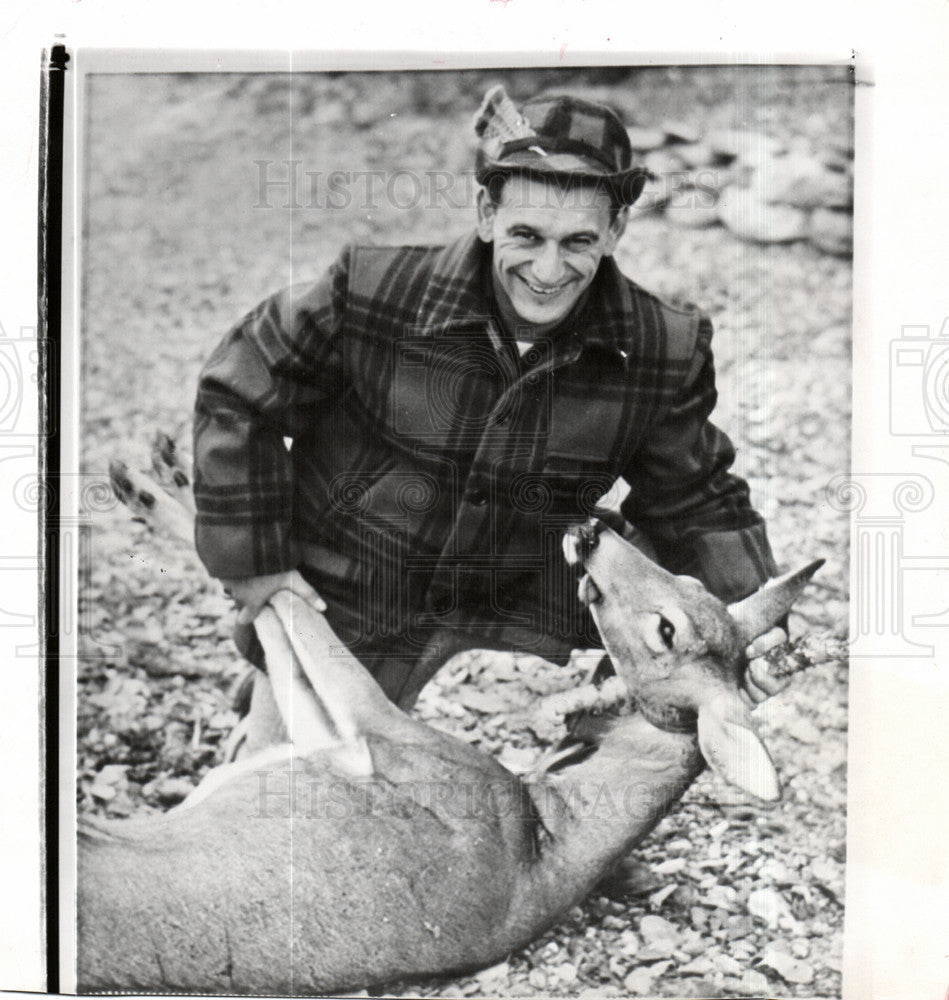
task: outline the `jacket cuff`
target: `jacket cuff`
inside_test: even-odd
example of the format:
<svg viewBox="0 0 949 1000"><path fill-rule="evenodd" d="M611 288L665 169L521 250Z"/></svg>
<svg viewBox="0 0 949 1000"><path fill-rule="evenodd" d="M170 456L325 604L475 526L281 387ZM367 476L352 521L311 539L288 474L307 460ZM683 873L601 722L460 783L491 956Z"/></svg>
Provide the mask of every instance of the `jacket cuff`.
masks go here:
<svg viewBox="0 0 949 1000"><path fill-rule="evenodd" d="M301 557L298 544L289 539L278 537L286 531L283 526L273 526L270 532L264 531L257 525L253 529L233 526L219 526L202 524L199 514L195 530L195 543L198 554L210 575L217 578L232 579L268 575L290 571L300 565Z"/></svg>
<svg viewBox="0 0 949 1000"><path fill-rule="evenodd" d="M700 578L707 589L726 603L731 603L742 599L757 590L767 580L777 575L777 568L768 540L764 523L737 530L718 532L703 532L694 536L694 546L699 565Z"/></svg>

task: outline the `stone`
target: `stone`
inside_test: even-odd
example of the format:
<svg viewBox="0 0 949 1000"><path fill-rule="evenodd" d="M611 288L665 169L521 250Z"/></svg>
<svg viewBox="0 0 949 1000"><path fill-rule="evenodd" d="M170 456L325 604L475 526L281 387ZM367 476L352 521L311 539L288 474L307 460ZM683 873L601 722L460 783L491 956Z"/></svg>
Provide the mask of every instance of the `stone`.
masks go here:
<svg viewBox="0 0 949 1000"><path fill-rule="evenodd" d="M818 159L798 150L785 155L773 158L761 163L755 172L751 186L758 190L762 199L772 203L785 204L804 209L815 209L820 207L847 208L852 207L852 185L849 173L829 168Z"/></svg>
<svg viewBox="0 0 949 1000"><path fill-rule="evenodd" d="M665 132L661 129L638 126L631 126L627 130L632 149L639 152L648 152L660 148L665 144L666 138Z"/></svg>
<svg viewBox="0 0 949 1000"><path fill-rule="evenodd" d="M768 996L770 992L769 982L766 976L755 970L749 970L743 976L740 982L737 986L737 991L741 996L758 997Z"/></svg>
<svg viewBox="0 0 949 1000"><path fill-rule="evenodd" d="M704 192L694 188L683 187L677 190L664 209L665 218L674 226L686 229L697 229L706 228L719 223L717 199L712 199Z"/></svg>
<svg viewBox="0 0 949 1000"><path fill-rule="evenodd" d="M736 159L746 163L760 163L783 152L786 147L780 140L766 133L753 130L733 129L717 129L710 132L706 140L714 155L720 159L728 161Z"/></svg>
<svg viewBox="0 0 949 1000"><path fill-rule="evenodd" d="M680 932L673 924L661 917L649 914L643 917L640 922L639 930L643 946L638 953L638 958L642 961L669 958L678 947L680 940Z"/></svg>
<svg viewBox="0 0 949 1000"><path fill-rule="evenodd" d="M849 257L853 251L853 217L850 212L826 208L821 208L812 213L809 221L808 234L811 243L825 252L836 256Z"/></svg>
<svg viewBox="0 0 949 1000"><path fill-rule="evenodd" d="M788 904L778 891L769 887L754 890L749 896L747 903L747 911L753 917L766 923L770 929L777 929L780 917L789 912Z"/></svg>
<svg viewBox="0 0 949 1000"><path fill-rule="evenodd" d="M764 201L752 190L729 186L722 193L718 208L719 219L736 235L747 240L763 243L777 243L792 242L808 236L808 221L806 213L789 205L770 204Z"/></svg>
<svg viewBox="0 0 949 1000"><path fill-rule="evenodd" d="M787 982L805 985L811 982L814 976L814 970L810 965L773 945L768 945L761 956L762 963L772 969Z"/></svg>
<svg viewBox="0 0 949 1000"><path fill-rule="evenodd" d="M531 986L537 990L543 990L547 988L547 977L543 970L535 968L529 972L528 980Z"/></svg>
<svg viewBox="0 0 949 1000"><path fill-rule="evenodd" d="M647 996L651 994L654 981L666 972L672 963L665 961L648 966L639 966L624 978L624 988L633 996Z"/></svg>
<svg viewBox="0 0 949 1000"><path fill-rule="evenodd" d="M669 173L683 172L686 164L676 153L674 148L664 148L655 150L647 154L643 160L644 165L653 173L659 176Z"/></svg>
<svg viewBox="0 0 949 1000"><path fill-rule="evenodd" d="M661 127L670 141L681 143L698 143L703 136L699 130L685 122L674 120L667 120L662 123Z"/></svg>

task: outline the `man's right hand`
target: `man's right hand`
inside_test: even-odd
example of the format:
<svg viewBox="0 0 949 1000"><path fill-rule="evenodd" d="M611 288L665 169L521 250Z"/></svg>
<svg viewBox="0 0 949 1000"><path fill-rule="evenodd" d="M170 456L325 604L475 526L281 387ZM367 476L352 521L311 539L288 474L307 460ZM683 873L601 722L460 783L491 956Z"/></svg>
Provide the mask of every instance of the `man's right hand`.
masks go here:
<svg viewBox="0 0 949 1000"><path fill-rule="evenodd" d="M296 569L286 572L269 575L231 579L221 579L225 592L236 601L240 609L237 621L237 625L250 625L274 594L282 590L287 590L306 601L319 612L326 612L326 603Z"/></svg>

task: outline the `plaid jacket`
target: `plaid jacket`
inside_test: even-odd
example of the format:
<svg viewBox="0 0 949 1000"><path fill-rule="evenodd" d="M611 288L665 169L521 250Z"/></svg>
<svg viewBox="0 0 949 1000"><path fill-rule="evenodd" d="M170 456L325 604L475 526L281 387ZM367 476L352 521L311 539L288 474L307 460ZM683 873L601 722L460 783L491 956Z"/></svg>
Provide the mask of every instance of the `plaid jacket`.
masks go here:
<svg viewBox="0 0 949 1000"><path fill-rule="evenodd" d="M735 454L730 441L707 420L716 400L709 319L697 310L674 310L623 276L611 258L604 258L585 298L551 341L538 341L522 358L495 320L490 288L490 249L473 235L445 247L348 248L319 282L290 288L264 301L224 338L200 377L195 420L196 544L212 575L237 578L310 565L356 596L377 628L404 631L422 616L457 616L548 631L570 630L577 584L560 553L563 528L588 516L621 476L630 485L621 513L653 542L660 562L677 572L691 572L727 601L749 593L775 571L762 520L749 505L747 485L728 471Z"/></svg>

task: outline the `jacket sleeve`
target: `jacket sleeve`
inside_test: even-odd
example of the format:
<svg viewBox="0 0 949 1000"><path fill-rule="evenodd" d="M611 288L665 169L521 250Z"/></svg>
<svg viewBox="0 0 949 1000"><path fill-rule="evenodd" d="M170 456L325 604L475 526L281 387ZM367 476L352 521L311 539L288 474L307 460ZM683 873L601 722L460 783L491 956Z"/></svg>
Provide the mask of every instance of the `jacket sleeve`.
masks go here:
<svg viewBox="0 0 949 1000"><path fill-rule="evenodd" d="M654 543L660 563L672 571L697 576L713 594L728 603L751 593L777 572L762 517L751 507L747 483L729 471L736 453L730 439L708 420L717 400L711 344L712 326L708 317L700 313L693 362L676 396L647 433L644 443L624 475L631 488L621 507L624 517Z"/></svg>
<svg viewBox="0 0 949 1000"><path fill-rule="evenodd" d="M208 360L199 378L194 421L194 488L196 508L195 548L208 570L213 576L233 578L282 572L296 567L300 560L291 536L293 481L290 456L285 440L305 430L317 408L332 405L344 389L341 331L347 281L348 253L342 255L322 279L310 285L291 287L262 302L223 338Z"/></svg>

